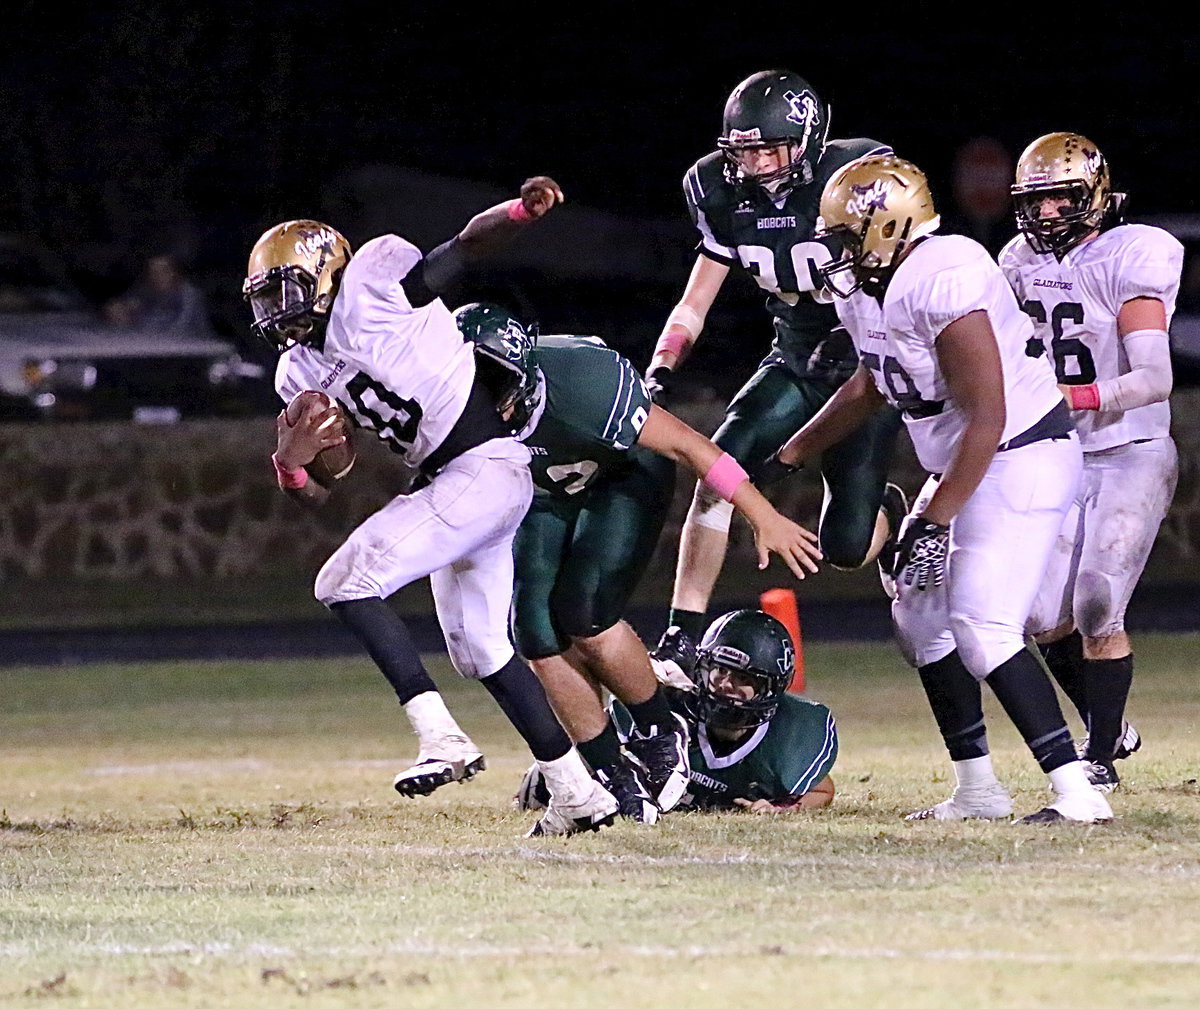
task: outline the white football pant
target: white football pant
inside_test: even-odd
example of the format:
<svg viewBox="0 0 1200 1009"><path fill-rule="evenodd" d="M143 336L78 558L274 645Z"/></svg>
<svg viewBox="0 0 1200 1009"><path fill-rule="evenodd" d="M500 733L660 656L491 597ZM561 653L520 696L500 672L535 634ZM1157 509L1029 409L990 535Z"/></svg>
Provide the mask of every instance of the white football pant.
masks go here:
<svg viewBox="0 0 1200 1009"><path fill-rule="evenodd" d="M452 460L428 485L413 493L398 496L359 525L325 563L316 577L315 595L324 605L364 598L387 597L412 582L429 574L437 613L452 662L462 677L479 679L495 673L514 656L507 628L513 585L513 537L531 502L533 489L527 448L513 439L495 439L477 447Z"/></svg>
<svg viewBox="0 0 1200 1009"><path fill-rule="evenodd" d="M1160 526L1172 501L1178 477L1178 461L1175 443L1168 437L1086 453L1080 490L1067 513L1029 619L1029 633L1047 632L1071 620L1086 637L1104 638L1123 630L1126 608L1147 561Z"/></svg>
<svg viewBox="0 0 1200 1009"><path fill-rule="evenodd" d="M907 660L917 667L937 661L957 649L966 668L980 680L1024 648L1026 623L1064 517L1076 495L1082 470L1082 454L1076 434L1066 439L1046 440L996 454L979 486L951 522L944 584L921 591L897 578L897 595L892 610L898 640ZM921 513L938 486L931 476L914 503L910 516Z"/></svg>

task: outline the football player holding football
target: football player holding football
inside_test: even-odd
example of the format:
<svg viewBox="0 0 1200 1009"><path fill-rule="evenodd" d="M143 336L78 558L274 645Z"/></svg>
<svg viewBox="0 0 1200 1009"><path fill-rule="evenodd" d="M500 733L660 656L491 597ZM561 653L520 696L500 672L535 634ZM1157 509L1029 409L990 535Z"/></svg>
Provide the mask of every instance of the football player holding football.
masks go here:
<svg viewBox="0 0 1200 1009"><path fill-rule="evenodd" d="M1019 234L1000 252L999 263L1036 329L1032 352L1049 354L1085 451L1083 481L1063 527L1029 621L1049 668L1082 716L1088 732L1085 756L1094 786L1109 792L1119 783L1113 762L1141 745L1136 731L1123 720L1133 673L1133 655L1123 621L1126 609L1174 493L1178 475L1177 451L1169 433L1172 374L1168 332L1180 283L1184 248L1173 236L1156 227L1123 223L1124 194L1113 192L1108 162L1094 143L1079 134L1056 132L1035 139L1020 156L1012 189Z"/></svg>
<svg viewBox="0 0 1200 1009"><path fill-rule="evenodd" d="M756 813L773 813L825 807L832 802L835 790L830 774L838 754L838 735L833 717L827 706L787 692L794 672L795 649L786 628L776 619L758 610L740 610L723 615L710 625L697 648L680 651L686 669L673 662L656 664L656 672L663 676L672 705L687 721L691 730L688 790L676 808L687 810L743 810ZM626 707L616 700L610 705L621 739L631 739L636 727ZM537 767L531 768L518 794L519 806L538 803Z"/></svg>
<svg viewBox="0 0 1200 1009"><path fill-rule="evenodd" d="M546 776L553 800L532 834L567 834L612 822L617 802L590 773L557 720L535 675L514 653L506 629L512 589L512 540L533 496L528 451L500 421L488 392L477 379L474 355L437 293L471 260L562 202L562 192L550 178L527 179L518 198L485 210L427 256L398 235L371 239L354 256L344 236L319 221L289 221L269 229L253 247L243 290L254 316L254 330L281 351L274 385L286 404L302 390L323 390L361 427L372 431L426 479L421 489L395 498L361 524L325 563L316 578L315 594L360 640L394 689L419 739L417 762L397 775L393 785L403 795L427 794L448 782L468 779L485 766L482 754L451 716L422 662L406 625L385 600L406 584L429 575L439 619L454 666L461 675L481 681L525 740ZM304 470L318 452L344 437L321 413L290 426L281 415L274 463L280 487L303 502L320 503L330 494Z"/></svg>
<svg viewBox="0 0 1200 1009"><path fill-rule="evenodd" d="M775 335L769 355L731 401L713 440L763 485L781 477L787 470L765 463L788 436L815 414L856 367L853 348L825 291L820 268L831 259L828 241L815 233L819 199L826 180L843 165L862 156L887 152L891 149L871 139L828 140L829 109L805 79L785 69L755 73L735 87L725 105L719 149L700 159L685 175L683 189L689 211L700 236L699 253L679 303L670 314L646 372L655 401L663 401L674 371L684 362L701 333L708 312L731 268L747 269L765 293ZM881 410L860 430L822 454L821 471L826 491L819 529L821 551L838 568L854 569L875 557L907 507L897 487L890 487L885 499L886 473L900 420L894 410ZM700 481L682 532L669 625L680 627L693 643L708 624L705 614L727 549L731 508Z"/></svg>
<svg viewBox="0 0 1200 1009"><path fill-rule="evenodd" d="M894 557L898 592L892 612L901 647L921 679L953 763L957 785L951 798L912 815L916 819L1002 818L1012 814L1011 796L995 777L987 745L979 683L987 682L1048 777L1054 800L1022 822L1104 822L1113 816L1104 795L1094 790L1074 749L1052 682L1025 643L1025 626L1066 514L1076 496L1082 471L1082 450L1047 358L1025 354L1034 329L995 262L980 244L964 236L935 234L939 221L924 173L910 163L890 155L864 158L839 170L826 185L821 202L822 230L841 245L839 258L821 269L859 354L860 366L820 414L792 437L779 453L786 464L800 462L841 439L887 401L901 411L919 460L930 475L902 529Z"/></svg>
<svg viewBox="0 0 1200 1009"><path fill-rule="evenodd" d="M761 564L775 551L799 578L816 569L815 536L777 512L732 460L707 439L652 402L633 364L595 337L537 336L499 306L473 303L454 312L462 333L475 345L478 375L492 390L501 416L532 453L534 500L516 536L513 632L517 648L538 674L562 723L597 776L620 801L623 815L648 824L679 801L687 785L688 727L672 710L654 674L646 648L622 615L654 552L675 487L675 462L686 464L720 496L742 512L753 526ZM632 724L624 758L616 732L599 699L603 687L624 702Z"/></svg>

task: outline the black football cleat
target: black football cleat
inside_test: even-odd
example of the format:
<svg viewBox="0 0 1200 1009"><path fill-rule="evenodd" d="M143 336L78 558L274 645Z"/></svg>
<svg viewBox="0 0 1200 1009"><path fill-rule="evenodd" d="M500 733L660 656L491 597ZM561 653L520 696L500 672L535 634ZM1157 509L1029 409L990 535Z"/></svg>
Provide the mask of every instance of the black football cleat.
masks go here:
<svg viewBox="0 0 1200 1009"><path fill-rule="evenodd" d="M618 764L597 768L596 777L616 799L618 803L620 816L642 824L652 825L657 822L660 811L634 767L623 761Z"/></svg>
<svg viewBox="0 0 1200 1009"><path fill-rule="evenodd" d="M686 721L678 713L672 713L673 723L655 726L651 734L644 735L635 729L626 743L626 750L661 812L667 812L680 802L690 782L689 733Z"/></svg>
<svg viewBox="0 0 1200 1009"><path fill-rule="evenodd" d="M1120 781L1119 777L1112 763L1101 761L1084 761L1084 770L1094 789L1104 794L1110 793L1118 788Z"/></svg>
<svg viewBox="0 0 1200 1009"><path fill-rule="evenodd" d="M881 500L880 507L884 514L888 527L888 534L876 558L882 586L890 599L896 599L895 576L896 550L902 524L909 511L909 502L903 491L897 484L888 482L885 486Z"/></svg>

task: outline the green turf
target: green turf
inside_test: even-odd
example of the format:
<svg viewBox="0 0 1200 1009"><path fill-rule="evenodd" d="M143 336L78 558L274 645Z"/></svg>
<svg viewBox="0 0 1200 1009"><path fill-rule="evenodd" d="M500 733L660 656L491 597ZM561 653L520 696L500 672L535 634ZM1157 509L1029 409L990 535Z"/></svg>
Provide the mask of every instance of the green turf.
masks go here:
<svg viewBox="0 0 1200 1009"><path fill-rule="evenodd" d="M1041 829L994 823L905 823L901 813L947 795L947 765L916 682L887 645L810 645L806 651L811 691L838 715L842 741L835 806L825 812L779 816L671 814L655 829L624 823L595 836L523 840L531 819L506 803L529 760L483 690L435 670L453 709L487 753L491 768L474 782L403 802L390 789L391 775L414 753L414 742L379 675L364 661L160 664L1 670L0 1002L17 1005L112 1006L667 1006L1192 1007L1200 996L1200 793L1197 789L1200 638L1140 637L1132 715L1147 743L1125 763L1112 826ZM1022 814L1042 805L1045 785L1013 732L992 704L993 750Z"/></svg>

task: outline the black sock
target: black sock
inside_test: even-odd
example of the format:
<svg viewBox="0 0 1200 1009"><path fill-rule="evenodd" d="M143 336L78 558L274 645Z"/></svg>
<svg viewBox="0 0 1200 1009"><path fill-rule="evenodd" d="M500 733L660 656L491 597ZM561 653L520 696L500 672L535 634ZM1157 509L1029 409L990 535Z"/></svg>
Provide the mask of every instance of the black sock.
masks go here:
<svg viewBox="0 0 1200 1009"><path fill-rule="evenodd" d="M1089 715L1087 760L1110 763L1123 732L1124 713L1133 674L1133 656L1129 655L1118 659L1083 660L1083 677L1087 692L1087 704Z"/></svg>
<svg viewBox="0 0 1200 1009"><path fill-rule="evenodd" d="M982 694L979 682L967 671L956 650L948 655L918 669L922 684L951 759L955 761L985 756L989 753L982 704Z"/></svg>
<svg viewBox="0 0 1200 1009"><path fill-rule="evenodd" d="M583 758L593 770L610 767L621 763L622 758L619 738L615 727L610 719L600 734L592 739L576 743L577 748Z"/></svg>
<svg viewBox="0 0 1200 1009"><path fill-rule="evenodd" d="M571 742L552 710L540 681L529 667L514 655L504 667L480 681L488 690L527 744L535 759L543 761L554 760L564 756L571 748Z"/></svg>
<svg viewBox="0 0 1200 1009"><path fill-rule="evenodd" d="M986 677L986 681L1026 742L1042 770L1046 773L1077 759L1069 731L1065 723L1053 685L1031 652L1023 649L995 669Z"/></svg>
<svg viewBox="0 0 1200 1009"><path fill-rule="evenodd" d="M680 609L672 607L669 611L668 626L679 626L693 642L699 642L707 626L706 613Z"/></svg>
<svg viewBox="0 0 1200 1009"><path fill-rule="evenodd" d="M636 704L623 702L632 717L640 735L646 736L653 735L656 727L663 726L668 730L673 729L676 724L664 690L660 684L648 700Z"/></svg>
<svg viewBox="0 0 1200 1009"><path fill-rule="evenodd" d="M379 597L332 603L328 609L363 642L371 657L395 691L401 704L405 704L420 693L438 690L424 667L417 649L404 621Z"/></svg>
<svg viewBox="0 0 1200 1009"><path fill-rule="evenodd" d="M1081 634L1076 630L1066 637L1054 642L1038 647L1050 672L1078 712L1085 726L1088 724L1088 696L1083 673L1083 646Z"/></svg>

